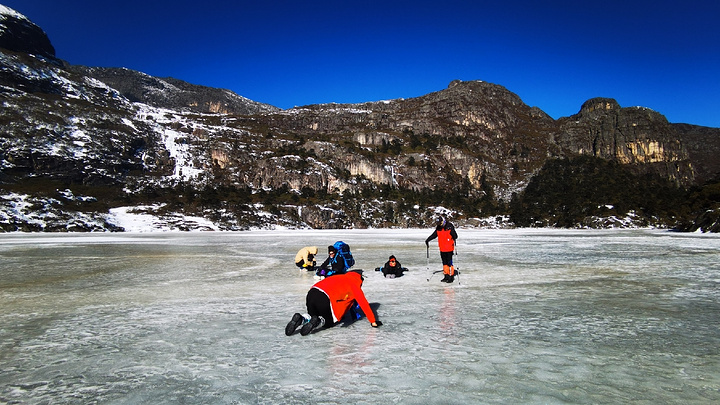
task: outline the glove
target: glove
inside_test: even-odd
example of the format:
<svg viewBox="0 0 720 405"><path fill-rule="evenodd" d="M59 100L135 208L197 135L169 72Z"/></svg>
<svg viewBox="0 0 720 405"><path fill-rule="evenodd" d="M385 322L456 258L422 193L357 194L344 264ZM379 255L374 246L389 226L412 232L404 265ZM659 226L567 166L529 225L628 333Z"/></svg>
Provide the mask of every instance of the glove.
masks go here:
<svg viewBox="0 0 720 405"><path fill-rule="evenodd" d="M377 320L373 326L371 323L371 326L376 327L382 326L383 325L381 321Z"/></svg>

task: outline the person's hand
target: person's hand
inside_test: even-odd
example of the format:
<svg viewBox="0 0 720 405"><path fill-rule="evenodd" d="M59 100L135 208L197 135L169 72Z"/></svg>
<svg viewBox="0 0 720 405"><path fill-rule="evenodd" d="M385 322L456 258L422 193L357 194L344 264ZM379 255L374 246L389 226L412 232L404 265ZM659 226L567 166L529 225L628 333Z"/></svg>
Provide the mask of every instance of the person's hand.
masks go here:
<svg viewBox="0 0 720 405"><path fill-rule="evenodd" d="M377 327L378 327L383 325L381 321L377 320L379 321L377 321L373 323L371 323L371 326L376 328Z"/></svg>
<svg viewBox="0 0 720 405"><path fill-rule="evenodd" d="M425 241L426 247L429 247L429 242L427 241Z"/></svg>

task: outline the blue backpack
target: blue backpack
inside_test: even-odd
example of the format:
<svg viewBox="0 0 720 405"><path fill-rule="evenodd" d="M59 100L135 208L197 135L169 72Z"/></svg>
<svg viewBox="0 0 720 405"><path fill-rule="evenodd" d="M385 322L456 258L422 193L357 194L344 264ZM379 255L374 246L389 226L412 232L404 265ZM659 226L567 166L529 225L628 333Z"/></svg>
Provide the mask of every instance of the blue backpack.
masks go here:
<svg viewBox="0 0 720 405"><path fill-rule="evenodd" d="M336 257L342 257L345 262L345 269L346 271L350 268L355 265L355 261L349 247L349 245L341 241L336 241L333 246L337 249Z"/></svg>

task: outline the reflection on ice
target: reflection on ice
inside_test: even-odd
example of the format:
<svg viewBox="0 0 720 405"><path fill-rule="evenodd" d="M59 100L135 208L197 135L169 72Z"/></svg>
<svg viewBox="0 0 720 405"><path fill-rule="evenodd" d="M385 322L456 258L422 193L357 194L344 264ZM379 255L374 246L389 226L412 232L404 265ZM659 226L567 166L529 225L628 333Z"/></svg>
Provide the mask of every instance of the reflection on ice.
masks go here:
<svg viewBox="0 0 720 405"><path fill-rule="evenodd" d="M421 230L308 231L174 234L73 235L0 235L0 403L503 403L624 403L634 401L707 403L720 401L720 318L720 236L649 231L568 231L546 230L473 231L460 229L457 263L461 270L461 284L447 285L427 277L439 267L439 255L431 248L429 265L423 241L429 232ZM296 269L292 260L299 247L311 244L323 247L337 240L347 241L367 278L363 287L369 302L375 304L384 326L374 329L364 320L307 335L284 336L284 327L294 312L303 311L305 294L314 281L310 273ZM410 270L403 278L387 279L371 270L381 265L393 253Z"/></svg>

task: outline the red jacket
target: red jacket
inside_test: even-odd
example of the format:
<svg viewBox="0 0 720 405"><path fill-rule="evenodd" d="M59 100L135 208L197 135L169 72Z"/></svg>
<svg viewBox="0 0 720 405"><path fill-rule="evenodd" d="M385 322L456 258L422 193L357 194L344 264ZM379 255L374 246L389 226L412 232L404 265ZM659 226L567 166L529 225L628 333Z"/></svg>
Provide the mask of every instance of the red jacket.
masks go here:
<svg viewBox="0 0 720 405"><path fill-rule="evenodd" d="M376 318L361 288L362 280L361 275L356 272L351 271L344 274L339 274L327 277L316 283L313 287L325 293L330 299L332 313L334 322L338 322L350 307L355 300L357 302L370 323L376 323Z"/></svg>
<svg viewBox="0 0 720 405"><path fill-rule="evenodd" d="M438 243L440 252L453 252L455 248L455 241L458 237L458 236L454 227L451 223L447 222L444 226L438 226L434 232L426 239L426 243L436 238L438 239Z"/></svg>

